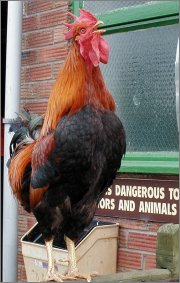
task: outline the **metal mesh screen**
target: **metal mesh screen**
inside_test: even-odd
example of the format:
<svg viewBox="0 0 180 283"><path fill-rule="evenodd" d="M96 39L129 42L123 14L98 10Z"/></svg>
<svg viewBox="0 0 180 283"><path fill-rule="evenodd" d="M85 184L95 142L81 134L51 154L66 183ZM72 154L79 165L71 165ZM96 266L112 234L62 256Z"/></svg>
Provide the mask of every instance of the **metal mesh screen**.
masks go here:
<svg viewBox="0 0 180 283"><path fill-rule="evenodd" d="M108 65L100 65L108 86L114 96L117 106L117 113L121 118L126 130L127 138L127 151L178 151L178 133L176 117L175 94L175 61L178 36L178 25L161 27L135 31L124 33L120 33L104 36L109 43L110 47L110 57Z"/></svg>
<svg viewBox="0 0 180 283"><path fill-rule="evenodd" d="M114 10L120 8L126 7L133 6L141 5L145 3L151 2L152 1L144 0L133 0L135 1L130 0L120 1L122 0L110 1L95 1L87 0L82 2L84 3L84 8L94 13L102 13L108 11Z"/></svg>

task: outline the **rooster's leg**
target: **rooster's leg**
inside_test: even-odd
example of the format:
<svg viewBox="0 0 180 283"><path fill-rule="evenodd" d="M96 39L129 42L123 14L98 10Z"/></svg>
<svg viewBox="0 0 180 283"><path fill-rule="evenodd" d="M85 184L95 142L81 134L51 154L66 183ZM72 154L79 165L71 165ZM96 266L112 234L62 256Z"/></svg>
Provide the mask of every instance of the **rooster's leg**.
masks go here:
<svg viewBox="0 0 180 283"><path fill-rule="evenodd" d="M69 263L68 272L66 276L65 277L66 280L72 280L80 278L81 279L86 279L88 283L89 282L91 281L91 275L98 275L96 274L80 274L78 270L77 265L75 254L75 245L73 241L66 236L65 235L65 240L68 252L69 259Z"/></svg>
<svg viewBox="0 0 180 283"><path fill-rule="evenodd" d="M55 271L54 261L53 257L52 252L53 239L49 241L45 241L46 248L47 252L48 262L48 269L47 274L44 279L43 281L50 281L63 282L63 276L56 274Z"/></svg>

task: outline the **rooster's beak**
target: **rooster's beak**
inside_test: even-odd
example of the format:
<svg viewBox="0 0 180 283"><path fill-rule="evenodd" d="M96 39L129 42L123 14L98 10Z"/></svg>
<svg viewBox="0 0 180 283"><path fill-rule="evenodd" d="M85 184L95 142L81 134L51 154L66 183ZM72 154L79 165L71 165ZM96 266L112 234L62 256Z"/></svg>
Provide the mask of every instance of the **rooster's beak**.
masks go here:
<svg viewBox="0 0 180 283"><path fill-rule="evenodd" d="M104 22L99 20L98 20L96 24L93 26L93 31L94 29L93 33L99 34L97 33L101 34L105 32L107 30L99 30L101 29L97 30L97 28L100 26L98 25L104 24Z"/></svg>
<svg viewBox="0 0 180 283"><path fill-rule="evenodd" d="M98 25L104 24L104 22L99 20L97 22L93 27L93 29L96 29L100 26Z"/></svg>

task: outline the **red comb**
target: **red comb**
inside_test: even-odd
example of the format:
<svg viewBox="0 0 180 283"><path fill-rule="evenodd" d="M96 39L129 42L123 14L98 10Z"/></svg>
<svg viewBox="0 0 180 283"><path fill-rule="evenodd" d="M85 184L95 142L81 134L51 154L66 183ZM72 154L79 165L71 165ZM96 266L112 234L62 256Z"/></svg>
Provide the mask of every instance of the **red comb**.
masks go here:
<svg viewBox="0 0 180 283"><path fill-rule="evenodd" d="M97 19L92 13L88 11L83 9L79 9L79 12L80 16L78 17L70 12L67 13L68 16L74 20L74 22L72 23L66 22L62 23L69 28L69 31L64 33L65 35L66 40L68 40L72 38L73 37L73 33L76 26L76 25L82 23L80 22L84 22L91 26L91 25L95 25L97 21Z"/></svg>
<svg viewBox="0 0 180 283"><path fill-rule="evenodd" d="M82 21L82 20L85 21L92 22L90 23L95 24L97 21L97 19L93 14L86 10L82 9L79 10L80 14L79 20Z"/></svg>

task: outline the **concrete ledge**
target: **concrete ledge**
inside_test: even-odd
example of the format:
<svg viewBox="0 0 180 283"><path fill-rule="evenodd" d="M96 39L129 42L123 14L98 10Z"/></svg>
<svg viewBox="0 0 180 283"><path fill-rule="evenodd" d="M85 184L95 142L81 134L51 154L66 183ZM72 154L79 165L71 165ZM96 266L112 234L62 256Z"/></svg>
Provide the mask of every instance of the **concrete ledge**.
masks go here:
<svg viewBox="0 0 180 283"><path fill-rule="evenodd" d="M139 270L124 272L122 272L110 275L104 276L93 277L92 282L111 282L115 283L126 282L135 282L140 281L140 282L163 281L167 279L170 279L171 273L169 270L165 269L151 269L147 270Z"/></svg>
<svg viewBox="0 0 180 283"><path fill-rule="evenodd" d="M163 225L159 228L159 229L157 233L157 240L156 261L156 267L159 268L164 268L170 270L172 276L178 276L179 274L179 224L168 223Z"/></svg>

